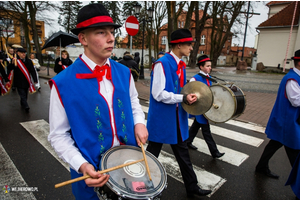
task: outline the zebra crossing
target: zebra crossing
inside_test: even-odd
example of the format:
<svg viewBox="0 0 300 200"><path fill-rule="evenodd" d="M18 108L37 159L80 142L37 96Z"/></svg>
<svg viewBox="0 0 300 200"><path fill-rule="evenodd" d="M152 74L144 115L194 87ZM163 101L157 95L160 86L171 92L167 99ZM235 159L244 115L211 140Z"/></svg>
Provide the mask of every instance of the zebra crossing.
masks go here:
<svg viewBox="0 0 300 200"><path fill-rule="evenodd" d="M43 120L37 120L24 122L20 123L24 128L29 133L54 157L60 162L62 166L69 170L69 168L67 164L57 156L54 150L51 146L47 139L49 132L49 125L47 121ZM234 131L224 128L220 127L217 125L211 125L211 131L213 135L217 135L239 143L253 147L258 147L262 144L264 140L259 138L255 137L239 132ZM208 189L213 190L209 197L215 193L222 185L226 184L226 177L222 177L217 174L205 170L199 166L193 165L194 170L200 182L198 183L200 187L204 189ZM218 159L219 161L227 163L235 167L239 167L243 162L249 158L247 154L227 147L222 145L217 145L220 152L225 152L224 156ZM183 183L179 167L175 158L173 155L165 151L162 151L158 159L162 163L166 170L168 175L178 181ZM264 132L264 128L254 124L251 124L233 120L229 120L231 121L226 122L227 124L249 130L262 133ZM204 140L196 137L193 143L197 148L198 146L197 152L200 154L211 155ZM148 113L148 106L142 106L143 112ZM4 152L1 148L2 146L0 143L0 150L1 154L5 154L5 149ZM192 120L189 118L189 125L192 125ZM2 169L0 172L0 177L2 177ZM0 183L3 182L0 178Z"/></svg>

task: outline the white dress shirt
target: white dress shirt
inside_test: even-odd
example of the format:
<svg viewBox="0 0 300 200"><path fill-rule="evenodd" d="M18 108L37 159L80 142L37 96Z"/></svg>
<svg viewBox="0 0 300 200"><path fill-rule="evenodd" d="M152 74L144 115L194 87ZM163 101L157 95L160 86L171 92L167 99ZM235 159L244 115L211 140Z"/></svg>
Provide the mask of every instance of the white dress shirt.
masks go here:
<svg viewBox="0 0 300 200"><path fill-rule="evenodd" d="M79 168L83 163L87 162L81 154L77 147L75 147L74 142L69 132L71 128L64 108L61 102L57 92L56 87L52 87L51 91L50 100L49 116L50 128L50 133L48 139L52 146L55 150L60 158L61 158L70 165L71 168L78 172ZM130 86L129 90L130 94L132 110L133 114L134 124L140 123L145 124L145 115L139 103L138 94L135 86L133 78L131 74ZM112 99L113 86L110 80L106 79L106 77L104 74L103 79L100 83L100 92L108 103L111 116L113 116ZM97 64L91 60L84 54L83 54L81 58L93 71ZM114 118L110 118L112 124L114 135L114 140L113 147L120 145L116 135L114 123ZM105 64L111 65L108 58Z"/></svg>
<svg viewBox="0 0 300 200"><path fill-rule="evenodd" d="M299 83L293 80L288 80L286 86L286 90L287 96L292 105L292 106L296 107L300 107L300 88ZM294 67L293 69L295 73L297 73L300 77L300 70Z"/></svg>
<svg viewBox="0 0 300 200"><path fill-rule="evenodd" d="M169 92L165 90L166 83L166 79L165 77L163 68L161 63L159 62L155 64L153 72L153 78L152 89L151 93L156 101L161 102L168 104L172 104L179 103L183 101L183 95L181 94L176 94L172 92ZM180 60L171 50L170 54L175 58L177 65L179 64ZM180 74L177 76L179 77L182 75Z"/></svg>

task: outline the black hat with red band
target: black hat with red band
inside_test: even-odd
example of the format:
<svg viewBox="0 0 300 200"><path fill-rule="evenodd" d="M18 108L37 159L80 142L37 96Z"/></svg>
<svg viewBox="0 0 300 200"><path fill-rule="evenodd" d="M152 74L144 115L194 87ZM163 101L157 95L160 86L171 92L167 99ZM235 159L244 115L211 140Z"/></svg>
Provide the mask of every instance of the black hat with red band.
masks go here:
<svg viewBox="0 0 300 200"><path fill-rule="evenodd" d="M190 43L194 42L192 36L191 32L187 29L179 29L177 30L172 32L171 35L171 41L168 43L171 44L186 43Z"/></svg>
<svg viewBox="0 0 300 200"><path fill-rule="evenodd" d="M202 63L208 61L213 61L206 55L201 55L203 56L199 56L197 60L198 60L197 64L199 67L201 62Z"/></svg>
<svg viewBox="0 0 300 200"><path fill-rule="evenodd" d="M80 10L77 17L77 23L76 28L75 28L70 31L76 35L77 35L83 30L88 28L106 26L112 26L116 29L121 27L121 25L115 24L109 14L105 7L102 4L99 3L95 4L89 4L80 9Z"/></svg>
<svg viewBox="0 0 300 200"><path fill-rule="evenodd" d="M294 53L294 57L293 57L290 59L296 60L300 60L300 49L298 50Z"/></svg>

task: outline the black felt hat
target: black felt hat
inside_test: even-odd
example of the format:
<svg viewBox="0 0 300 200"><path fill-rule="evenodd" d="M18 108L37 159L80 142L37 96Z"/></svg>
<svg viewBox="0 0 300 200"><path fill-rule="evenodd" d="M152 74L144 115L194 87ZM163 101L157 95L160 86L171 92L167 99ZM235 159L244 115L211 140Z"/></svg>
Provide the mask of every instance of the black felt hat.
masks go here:
<svg viewBox="0 0 300 200"><path fill-rule="evenodd" d="M101 4L99 3L95 3L97 4L89 4L80 9L78 14L77 17L77 23L76 28L75 28L70 31L76 35L77 35L83 30L88 28L106 26L112 26L116 29L121 27L121 25L115 24L109 14L105 7Z"/></svg>
<svg viewBox="0 0 300 200"><path fill-rule="evenodd" d="M293 57L290 59L296 60L300 60L300 49L298 50L294 53L294 57Z"/></svg>
<svg viewBox="0 0 300 200"><path fill-rule="evenodd" d="M197 60L198 60L197 65L200 66L200 63L207 61L213 61L206 55L201 55L203 56L199 56Z"/></svg>
<svg viewBox="0 0 300 200"><path fill-rule="evenodd" d="M18 47L17 52L25 53L26 51L27 50L23 48L19 48Z"/></svg>
<svg viewBox="0 0 300 200"><path fill-rule="evenodd" d="M194 42L192 36L191 32L187 29L178 29L174 31L171 34L171 40L169 44L188 43L190 43Z"/></svg>

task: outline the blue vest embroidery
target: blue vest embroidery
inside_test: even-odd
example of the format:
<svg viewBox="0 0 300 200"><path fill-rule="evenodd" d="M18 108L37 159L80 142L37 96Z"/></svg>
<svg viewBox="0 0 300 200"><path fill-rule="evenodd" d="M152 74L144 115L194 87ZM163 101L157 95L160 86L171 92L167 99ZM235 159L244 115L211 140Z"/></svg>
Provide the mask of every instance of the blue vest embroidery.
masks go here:
<svg viewBox="0 0 300 200"><path fill-rule="evenodd" d="M117 137L121 144L133 145L137 146L134 134L134 125L129 90L131 74L128 68L114 61L110 60L111 65L112 83L114 88L112 102L113 100L113 116L110 114L108 105L104 97L99 93L100 89L100 85L96 78L90 79L77 79L75 74L88 73L93 73L88 66L79 58L70 66L52 79L56 86L66 112L71 128L70 133L75 142L75 146L79 149L84 158L98 170L101 157L101 154L105 153L113 145L113 128L111 122L111 118L114 118Z"/></svg>

